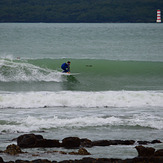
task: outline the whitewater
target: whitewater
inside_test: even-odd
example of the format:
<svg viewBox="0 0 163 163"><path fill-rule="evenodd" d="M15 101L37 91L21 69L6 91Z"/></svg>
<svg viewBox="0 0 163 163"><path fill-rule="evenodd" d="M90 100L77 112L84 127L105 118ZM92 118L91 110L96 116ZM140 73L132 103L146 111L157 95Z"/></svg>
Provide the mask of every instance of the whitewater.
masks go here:
<svg viewBox="0 0 163 163"><path fill-rule="evenodd" d="M163 49L162 42L163 44L162 24L118 24L107 23L95 24L73 24L23 23L1 23L0 26L0 118L0 150L4 150L10 144L16 144L15 138L21 135L31 133L43 135L47 139L62 139L69 136L76 136L82 138L87 138L93 140L124 140L131 139L136 141L143 140L151 141L157 139L163 142L163 57L162 53ZM87 148L94 158L101 157L131 158L137 155L135 145L129 146L118 146ZM31 160L40 158L60 161L66 159L73 159L80 158L83 156L78 156L62 155L57 153L53 155L47 154L49 150L57 150L55 149L41 149L26 149L28 154L23 155L23 159ZM71 61L71 75L66 75L62 73L61 64L69 60ZM0 153L0 155L5 161L22 159L22 156L10 156ZM159 149L163 148L163 143L149 145L155 148ZM33 158L32 154L39 154Z"/></svg>
<svg viewBox="0 0 163 163"><path fill-rule="evenodd" d="M163 107L163 92L145 91L116 91L94 92L87 92L65 91L61 91L59 92L35 92L19 93L7 92L9 93L3 92L5 93L1 92L0 99L0 107L1 109L8 108L28 108L59 107L75 107L88 108L107 107L159 107Z"/></svg>

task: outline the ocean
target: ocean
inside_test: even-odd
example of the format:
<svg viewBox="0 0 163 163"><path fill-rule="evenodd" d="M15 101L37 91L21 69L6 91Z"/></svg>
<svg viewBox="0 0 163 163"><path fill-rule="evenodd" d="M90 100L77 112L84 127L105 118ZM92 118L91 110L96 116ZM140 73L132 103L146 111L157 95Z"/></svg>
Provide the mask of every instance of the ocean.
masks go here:
<svg viewBox="0 0 163 163"><path fill-rule="evenodd" d="M61 141L64 137L75 136L92 140L129 140L131 139L137 141L143 140L150 141L157 139L163 142L163 31L163 24L151 23L89 23L80 23L76 24L70 23L0 23L0 143L0 150L5 150L8 144L17 144L13 139L21 135L31 133L40 134L47 139L58 139ZM71 149L57 148L37 148L35 149L23 149L27 154L12 156L0 153L0 155L5 161L21 159L33 160L37 158L61 161L66 159L79 159L84 156L63 155L58 153L51 154L47 151L56 150L61 150L68 151ZM103 147L97 147L87 148L94 158L104 157L107 158L132 158L138 156L134 145L127 146L121 145ZM63 74L61 68L61 64L69 60L71 61L71 75ZM163 143L147 145L159 149L163 149Z"/></svg>

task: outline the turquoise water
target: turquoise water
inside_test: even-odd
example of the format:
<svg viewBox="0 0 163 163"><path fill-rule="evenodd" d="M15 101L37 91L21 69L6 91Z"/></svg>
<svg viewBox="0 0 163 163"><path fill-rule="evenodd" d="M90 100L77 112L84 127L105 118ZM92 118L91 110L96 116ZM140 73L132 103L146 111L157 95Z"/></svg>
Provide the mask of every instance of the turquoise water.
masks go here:
<svg viewBox="0 0 163 163"><path fill-rule="evenodd" d="M4 150L8 144L17 143L11 140L20 135L27 133L31 133L42 134L45 138L62 140L65 136L77 136L81 138L88 138L92 140L111 139L121 139L146 140L150 141L156 139L163 141L163 67L163 24L106 24L71 24L25 23L2 23L0 26L0 137L1 143L0 150ZM117 157L121 158L134 157L137 155L134 145L123 147L119 146L87 149L92 153L92 157ZM33 149L34 153L42 153L36 158L47 158L53 160L73 159L78 158L75 156L64 155L55 154L52 156L44 152L50 149ZM71 75L63 74L60 65L68 60L71 60ZM10 157L4 154L0 154L6 160L14 160L22 158L21 156L14 156ZM150 145L158 149L163 148L163 143ZM24 159L37 159L32 157L32 153L23 156Z"/></svg>

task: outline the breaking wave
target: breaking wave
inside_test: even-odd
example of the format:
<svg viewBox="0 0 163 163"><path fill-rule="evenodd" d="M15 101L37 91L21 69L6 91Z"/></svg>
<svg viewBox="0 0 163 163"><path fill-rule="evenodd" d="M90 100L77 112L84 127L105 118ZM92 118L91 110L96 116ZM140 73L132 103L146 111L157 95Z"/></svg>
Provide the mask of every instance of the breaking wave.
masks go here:
<svg viewBox="0 0 163 163"><path fill-rule="evenodd" d="M73 128L80 129L96 127L96 128L101 127L120 127L134 128L132 129L137 128L141 129L145 128L152 129L163 129L163 123L162 119L159 118L161 117L154 117L147 114L142 114L144 115L136 115L129 117L111 116L107 117L93 116L85 116L69 118L63 118L56 116L45 118L47 117L39 117L29 116L20 118L20 117L14 120L9 123L8 122L4 120L3 125L1 121L0 124L0 133L6 132L7 133L17 133L17 132L21 133L26 132L26 133L36 131L51 130L59 128L64 128L69 129Z"/></svg>
<svg viewBox="0 0 163 163"><path fill-rule="evenodd" d="M23 62L18 60L16 61L8 59L0 59L0 81L5 82L19 82L26 81L24 82L35 81L44 81L48 82L51 81L60 82L62 77L61 72L60 72L56 70L51 70L46 68L42 68L26 62L24 60Z"/></svg>
<svg viewBox="0 0 163 163"><path fill-rule="evenodd" d="M29 92L11 93L1 92L0 97L0 108L33 108L54 107L73 107L90 108L95 107L93 108L102 107L145 107L152 106L163 107L163 92L147 91L113 91L95 92L73 91L60 91L58 92Z"/></svg>

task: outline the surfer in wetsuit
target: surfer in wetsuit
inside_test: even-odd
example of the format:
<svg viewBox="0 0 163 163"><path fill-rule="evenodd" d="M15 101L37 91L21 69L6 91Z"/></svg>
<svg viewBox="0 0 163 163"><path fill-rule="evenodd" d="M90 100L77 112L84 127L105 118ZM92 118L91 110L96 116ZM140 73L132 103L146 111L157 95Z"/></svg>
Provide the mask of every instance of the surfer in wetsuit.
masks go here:
<svg viewBox="0 0 163 163"><path fill-rule="evenodd" d="M67 63L63 63L61 66L62 70L63 68L63 73L70 73L70 66L71 62L69 60Z"/></svg>

